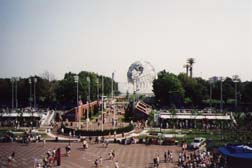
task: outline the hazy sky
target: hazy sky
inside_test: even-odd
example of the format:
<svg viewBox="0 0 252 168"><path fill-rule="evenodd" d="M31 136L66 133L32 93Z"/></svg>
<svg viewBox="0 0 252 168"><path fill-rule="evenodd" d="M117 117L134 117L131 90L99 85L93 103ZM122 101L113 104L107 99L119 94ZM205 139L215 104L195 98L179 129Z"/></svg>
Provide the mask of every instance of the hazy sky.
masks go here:
<svg viewBox="0 0 252 168"><path fill-rule="evenodd" d="M115 80L125 83L127 70L130 64L138 60L151 62L157 71L165 69L176 74L185 70L183 68L187 58L192 57L196 60L194 71L195 76L201 76L206 79L212 76L231 76L236 73L244 80L252 80L252 0L123 0L102 0L98 1L90 0L0 0L0 77L20 76L25 77L36 74L41 74L46 70L54 74L58 80L63 78L64 73L69 71L77 73L83 70L96 72L100 74L109 75L115 70Z"/></svg>

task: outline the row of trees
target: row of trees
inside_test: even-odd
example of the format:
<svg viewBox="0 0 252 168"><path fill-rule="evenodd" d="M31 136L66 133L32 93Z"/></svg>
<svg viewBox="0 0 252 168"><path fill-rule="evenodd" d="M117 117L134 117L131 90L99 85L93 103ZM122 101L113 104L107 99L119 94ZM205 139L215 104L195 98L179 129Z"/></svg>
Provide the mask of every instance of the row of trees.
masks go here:
<svg viewBox="0 0 252 168"><path fill-rule="evenodd" d="M33 82L29 83L29 78L24 78L20 79L17 83L17 93L18 107L27 107L34 102L34 78L38 79L35 85L36 97L36 105L39 107L65 108L70 108L76 105L76 100L77 94L76 92L77 88L77 84L74 79L74 76L78 75L79 77L78 85L79 89L79 100L83 100L83 103L87 101L89 83L86 77L89 77L90 81L90 100L97 100L98 93L101 97L102 91L102 76L92 72L81 71L79 74L69 72L65 74L64 79L60 80L55 80L52 75L46 72L39 76L30 77L31 81ZM0 79L0 106L5 107L12 107L12 86L11 79L6 78L4 79ZM104 95L109 96L111 95L111 90L112 78L103 76L104 85L103 87L104 91ZM118 88L118 83L114 81L113 88L115 95L119 93ZM30 99L30 86L32 92L32 96ZM13 90L15 93L15 84Z"/></svg>
<svg viewBox="0 0 252 168"><path fill-rule="evenodd" d="M227 77L222 81L218 80L214 80L213 82L208 81L201 78L193 78L184 73L177 75L167 72L164 70L158 73L158 78L153 81L153 90L156 99L156 103L160 108L165 106L170 107L176 106L178 108L201 108L208 107L211 105L219 110L221 102L220 100L221 94L221 81L222 83L222 87L223 103L224 109L234 109L235 102L235 98L237 98L237 103L239 108L243 110L252 110L252 81L241 82L239 79L236 84L231 77ZM211 86L211 90L212 96L210 96L210 84ZM237 87L237 91L235 96L235 87Z"/></svg>

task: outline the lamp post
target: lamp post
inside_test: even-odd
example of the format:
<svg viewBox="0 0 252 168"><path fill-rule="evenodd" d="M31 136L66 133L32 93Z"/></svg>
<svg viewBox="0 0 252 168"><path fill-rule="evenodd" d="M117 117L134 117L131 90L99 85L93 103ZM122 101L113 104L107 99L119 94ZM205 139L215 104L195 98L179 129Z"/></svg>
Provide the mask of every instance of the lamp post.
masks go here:
<svg viewBox="0 0 252 168"><path fill-rule="evenodd" d="M16 110L18 107L18 81L21 79L18 77L15 78L16 83L14 84L16 84L15 87L16 85L15 90L16 90L15 94L16 106Z"/></svg>
<svg viewBox="0 0 252 168"><path fill-rule="evenodd" d="M79 88L78 82L79 84L79 76L77 75L74 76L74 81L76 84L76 101L77 109L79 124L78 123L79 130L81 128L80 119L81 121L81 116L79 112L79 107L78 103L79 103L78 101L79 97L79 92L78 94L79 90L78 86Z"/></svg>
<svg viewBox="0 0 252 168"><path fill-rule="evenodd" d="M111 87L111 97L113 101L113 95L114 97L113 92L113 85L114 75L114 71L112 74Z"/></svg>
<svg viewBox="0 0 252 168"><path fill-rule="evenodd" d="M221 98L220 107L220 112L223 112L223 89L222 88L223 84L222 86L224 78L222 77L219 78L220 82L220 100Z"/></svg>
<svg viewBox="0 0 252 168"><path fill-rule="evenodd" d="M89 116L89 108L90 94L90 77L89 76L86 78L88 82L88 91L87 104L88 105L87 110L87 118L86 120L87 124L86 122L87 126L87 130L88 130Z"/></svg>
<svg viewBox="0 0 252 168"><path fill-rule="evenodd" d="M30 93L29 100L30 108L32 108L32 81L30 77L28 80L28 82L30 86Z"/></svg>
<svg viewBox="0 0 252 168"><path fill-rule="evenodd" d="M114 75L114 71L112 74L111 87L111 93L112 103L113 103L114 96L113 87ZM112 104L113 109L113 128L115 128L115 106L116 105Z"/></svg>
<svg viewBox="0 0 252 168"><path fill-rule="evenodd" d="M212 88L213 78L209 78L210 90L210 108L212 112Z"/></svg>
<svg viewBox="0 0 252 168"><path fill-rule="evenodd" d="M12 92L12 112L14 108L14 88L15 78L13 77L11 78Z"/></svg>
<svg viewBox="0 0 252 168"><path fill-rule="evenodd" d="M32 115L32 119L31 124L32 130L33 128L33 122L34 118L33 117L32 104L32 79L30 78L29 77L28 82L30 86L29 90L30 90L29 102L30 108Z"/></svg>
<svg viewBox="0 0 252 168"><path fill-rule="evenodd" d="M235 84L235 110L237 110L237 104L238 106L237 99L237 84L239 81L239 76L238 75L234 75L233 77L233 81Z"/></svg>
<svg viewBox="0 0 252 168"><path fill-rule="evenodd" d="M36 107L36 87L37 79L38 78L34 77L34 110Z"/></svg>
<svg viewBox="0 0 252 168"><path fill-rule="evenodd" d="M99 78L96 79L97 89L97 100L99 100Z"/></svg>
<svg viewBox="0 0 252 168"><path fill-rule="evenodd" d="M104 80L102 75L102 133L103 131L103 126L104 118L103 114L104 104L104 94L103 96L104 92Z"/></svg>

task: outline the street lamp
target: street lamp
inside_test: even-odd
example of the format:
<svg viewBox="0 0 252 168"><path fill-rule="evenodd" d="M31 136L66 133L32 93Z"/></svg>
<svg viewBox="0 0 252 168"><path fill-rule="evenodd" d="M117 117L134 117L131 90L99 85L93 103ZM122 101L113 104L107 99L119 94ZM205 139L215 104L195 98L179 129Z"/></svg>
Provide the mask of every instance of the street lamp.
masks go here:
<svg viewBox="0 0 252 168"><path fill-rule="evenodd" d="M14 108L14 90L15 78L13 77L11 78L12 92L12 112Z"/></svg>
<svg viewBox="0 0 252 168"><path fill-rule="evenodd" d="M210 106L212 112L212 84L214 84L217 80L218 82L218 77L214 76L215 77L211 77L209 80L210 86Z"/></svg>
<svg viewBox="0 0 252 168"><path fill-rule="evenodd" d="M114 71L112 74L111 87L111 97L113 101L114 92L113 94L113 85L114 75Z"/></svg>
<svg viewBox="0 0 252 168"><path fill-rule="evenodd" d="M74 81L76 84L76 89L77 95L76 93L76 98L77 112L79 116L78 115L79 125L78 123L79 127L80 130L81 126L80 128L81 125L80 123L81 117L79 111L79 106L78 105L79 101L78 103L79 95L78 96L79 92L78 94L79 90L78 86L80 85L78 85L79 81L79 76L77 75L74 76Z"/></svg>
<svg viewBox="0 0 252 168"><path fill-rule="evenodd" d="M222 93L223 89L222 91L222 86L224 79L223 77L219 77L220 83L220 97L221 101L220 104L220 112L223 112L223 91Z"/></svg>
<svg viewBox="0 0 252 168"><path fill-rule="evenodd" d="M28 82L30 86L30 93L29 100L30 108L32 108L32 81L30 77L28 80Z"/></svg>
<svg viewBox="0 0 252 168"><path fill-rule="evenodd" d="M113 101L114 97L113 87L114 75L115 72L112 73L111 87L111 94L112 100L113 114L113 128L115 128L115 107L113 103L114 99Z"/></svg>
<svg viewBox="0 0 252 168"><path fill-rule="evenodd" d="M88 75L87 78L86 78L88 82L88 91L87 104L88 105L87 110L87 120L86 118L87 126L87 130L88 130L89 116L89 108L90 94L90 78Z"/></svg>
<svg viewBox="0 0 252 168"><path fill-rule="evenodd" d="M99 80L98 76L96 80L97 88L97 100L99 100Z"/></svg>
<svg viewBox="0 0 252 168"><path fill-rule="evenodd" d="M34 77L34 110L36 107L36 87L37 79L38 78Z"/></svg>
<svg viewBox="0 0 252 168"><path fill-rule="evenodd" d="M239 81L240 80L238 75L234 75L233 77L233 81L235 84L235 110L237 110L237 103L238 105L237 100L237 84Z"/></svg>
<svg viewBox="0 0 252 168"><path fill-rule="evenodd" d="M15 87L16 91L15 95L16 105L16 110L18 107L18 87L17 89L18 85L18 81L21 79L18 77L15 78L16 84L15 82L16 86L16 89Z"/></svg>
<svg viewBox="0 0 252 168"><path fill-rule="evenodd" d="M104 80L102 75L102 133L103 131L103 126L104 118L103 114L104 104L104 94L103 96L104 92Z"/></svg>
<svg viewBox="0 0 252 168"><path fill-rule="evenodd" d="M212 112L212 85L214 81L213 78L214 77L210 78L209 77L210 90L210 108Z"/></svg>

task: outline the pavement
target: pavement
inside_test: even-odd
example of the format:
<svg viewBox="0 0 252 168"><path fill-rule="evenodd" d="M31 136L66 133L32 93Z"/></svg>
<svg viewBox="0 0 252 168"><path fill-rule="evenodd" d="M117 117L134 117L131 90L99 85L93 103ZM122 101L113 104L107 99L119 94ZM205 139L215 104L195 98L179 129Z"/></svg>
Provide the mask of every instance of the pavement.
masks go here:
<svg viewBox="0 0 252 168"><path fill-rule="evenodd" d="M163 163L163 153L168 150L173 151L174 155L174 160L177 161L178 157L178 153L181 149L181 147L175 146L163 146L155 145L133 144L129 145L113 144L109 144L107 149L101 144L90 144L88 149L84 151L81 143L71 143L71 155L68 157L66 157L65 152L65 146L69 143L47 143L44 147L43 143L32 143L28 145L17 143L0 143L0 168L7 168L7 158L14 150L16 154L15 160L12 164L12 168L32 168L34 165L34 159L41 159L45 156L47 151L56 148L61 148L62 154L62 161L61 168L90 168L94 167L94 161L102 155L103 162L101 167L106 168L113 168L115 161L119 161L120 168L149 168L153 167L153 160L154 156L158 153L160 157L161 162L159 168L163 168L167 167L172 168L176 168L176 162L172 163ZM115 150L115 160L108 160L108 154L112 149Z"/></svg>

